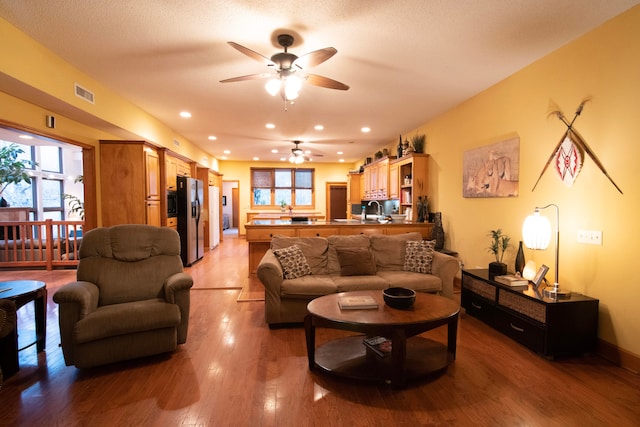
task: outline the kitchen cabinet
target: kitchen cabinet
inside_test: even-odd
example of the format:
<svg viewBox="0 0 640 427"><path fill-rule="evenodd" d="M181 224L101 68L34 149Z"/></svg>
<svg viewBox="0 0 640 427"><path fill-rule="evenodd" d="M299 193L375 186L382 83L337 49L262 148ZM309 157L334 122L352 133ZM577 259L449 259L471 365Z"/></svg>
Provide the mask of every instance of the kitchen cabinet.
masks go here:
<svg viewBox="0 0 640 427"><path fill-rule="evenodd" d="M364 200L387 200L389 197L388 191L389 183L389 170L390 158L386 156L385 158L377 160L364 167Z"/></svg>
<svg viewBox="0 0 640 427"><path fill-rule="evenodd" d="M191 167L190 163L172 155L167 154L165 158L166 190L177 190L177 176L184 176L191 177Z"/></svg>
<svg viewBox="0 0 640 427"><path fill-rule="evenodd" d="M101 140L100 145L100 164L102 211L102 226L108 226L123 224L147 224L160 226L164 202L161 197L161 183L160 176L162 170L157 149L153 146L143 141L113 141Z"/></svg>
<svg viewBox="0 0 640 427"><path fill-rule="evenodd" d="M428 189L428 169L429 155L413 153L396 160L391 160L391 165L398 168L398 194L397 198L400 202L399 206L400 210L399 213L403 214L411 211L413 216L412 220L416 220L418 211L417 206L419 196L426 197Z"/></svg>
<svg viewBox="0 0 640 427"><path fill-rule="evenodd" d="M389 164L389 190L388 199L399 199L399 167L397 163Z"/></svg>

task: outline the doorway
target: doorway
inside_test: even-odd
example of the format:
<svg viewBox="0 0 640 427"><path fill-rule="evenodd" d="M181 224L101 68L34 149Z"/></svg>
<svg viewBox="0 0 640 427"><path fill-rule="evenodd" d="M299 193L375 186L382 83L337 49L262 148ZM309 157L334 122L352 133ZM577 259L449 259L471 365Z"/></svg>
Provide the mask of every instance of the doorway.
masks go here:
<svg viewBox="0 0 640 427"><path fill-rule="evenodd" d="M238 235L239 223L239 180L223 180L222 185L222 198L223 202L222 211L223 233L227 235L232 234Z"/></svg>
<svg viewBox="0 0 640 427"><path fill-rule="evenodd" d="M342 218L347 218L347 187L346 182L326 182L326 192L327 196L326 207L327 212L326 216L327 220L331 221Z"/></svg>

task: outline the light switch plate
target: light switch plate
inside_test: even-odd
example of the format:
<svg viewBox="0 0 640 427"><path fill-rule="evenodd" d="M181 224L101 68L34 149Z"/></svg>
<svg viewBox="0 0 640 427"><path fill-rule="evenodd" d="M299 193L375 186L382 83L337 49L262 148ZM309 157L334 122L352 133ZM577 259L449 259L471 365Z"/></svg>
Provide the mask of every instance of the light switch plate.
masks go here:
<svg viewBox="0 0 640 427"><path fill-rule="evenodd" d="M580 243L596 245L602 245L602 231L596 230L578 230L577 235L577 242Z"/></svg>

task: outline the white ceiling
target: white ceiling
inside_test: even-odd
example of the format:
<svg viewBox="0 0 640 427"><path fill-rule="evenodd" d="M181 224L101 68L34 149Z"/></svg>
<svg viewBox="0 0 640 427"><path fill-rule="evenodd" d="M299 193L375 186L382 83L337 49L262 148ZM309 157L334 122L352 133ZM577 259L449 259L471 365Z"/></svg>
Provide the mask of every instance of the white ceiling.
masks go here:
<svg viewBox="0 0 640 427"><path fill-rule="evenodd" d="M256 156L262 161L277 160L283 155L270 153L273 148L289 153L294 139L307 141L302 147L324 157L314 157L314 161L357 161L438 115L464 101L547 54L637 4L640 0L330 0L321 1L297 0L192 0L186 1L128 0L0 0L0 16L87 74L124 96L215 157L222 158L224 149L230 150L229 160L248 160ZM226 42L231 40L268 57L281 50L274 38L281 33L293 34L297 40L289 50L298 56L325 47L334 46L339 52L329 60L307 71L337 80L351 86L347 92L305 85L298 100L285 111L282 98L268 96L261 80L219 84L219 80L248 74L269 72L268 68L230 47ZM182 109L192 113L190 120L178 117ZM367 135L359 131L364 125L372 129ZM272 131L264 127L269 121L277 126ZM313 130L316 123L325 126L323 131ZM217 141L207 140L210 135L216 135Z"/></svg>

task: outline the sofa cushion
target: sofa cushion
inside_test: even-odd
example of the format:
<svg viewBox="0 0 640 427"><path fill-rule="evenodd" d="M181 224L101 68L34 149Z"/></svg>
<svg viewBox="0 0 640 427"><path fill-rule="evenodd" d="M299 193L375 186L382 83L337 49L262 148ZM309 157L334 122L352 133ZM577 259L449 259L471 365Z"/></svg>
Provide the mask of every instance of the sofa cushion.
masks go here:
<svg viewBox="0 0 640 427"><path fill-rule="evenodd" d="M389 287L388 281L383 278L376 275L371 275L367 276L332 276L337 292L341 292L365 290L382 290Z"/></svg>
<svg viewBox="0 0 640 427"><path fill-rule="evenodd" d="M336 250L337 255L340 266L340 276L347 276L370 275L375 275L376 271L376 266L374 263L373 258L368 248L350 248L338 247Z"/></svg>
<svg viewBox="0 0 640 427"><path fill-rule="evenodd" d="M402 271L405 263L405 257L406 241L422 241L422 236L418 231L394 235L378 235L374 234L369 236L371 248L371 253L373 254L376 265L377 271L394 270Z"/></svg>
<svg viewBox="0 0 640 427"><path fill-rule="evenodd" d="M406 251L404 269L406 271L414 272L426 274L431 274L431 267L435 244L435 240L431 241L406 241Z"/></svg>
<svg viewBox="0 0 640 427"><path fill-rule="evenodd" d="M295 244L300 248L311 270L311 274L327 274L327 258L328 242L326 238L322 237L289 237L280 235L276 235L272 237L270 246L272 250L285 248Z"/></svg>
<svg viewBox="0 0 640 427"><path fill-rule="evenodd" d="M329 274L340 274L341 268L338 259L336 248L369 248L370 245L369 236L362 234L357 235L332 235L327 238L328 244L328 261L327 268Z"/></svg>
<svg viewBox="0 0 640 427"><path fill-rule="evenodd" d="M282 283L280 291L283 298L294 298L297 296L303 297L316 296L322 296L336 292L337 288L333 280L328 275L310 275L301 277L295 279L285 280Z"/></svg>
<svg viewBox="0 0 640 427"><path fill-rule="evenodd" d="M285 248L272 250L274 254L279 261L283 269L284 277L286 279L293 279L311 274L311 270L301 249L296 244Z"/></svg>
<svg viewBox="0 0 640 427"><path fill-rule="evenodd" d="M442 280L437 276L429 274L422 274L405 271L379 271L376 275L382 278L388 283L390 287L398 286L424 292L438 292L442 290Z"/></svg>

